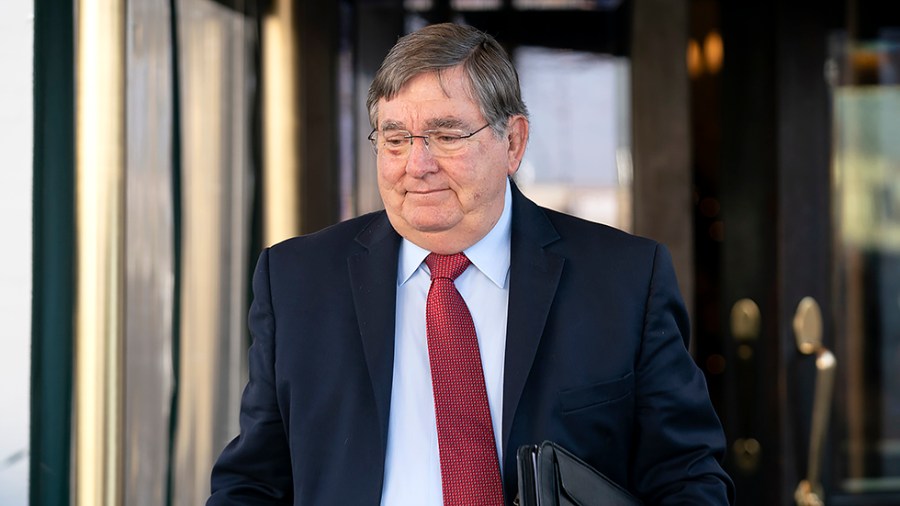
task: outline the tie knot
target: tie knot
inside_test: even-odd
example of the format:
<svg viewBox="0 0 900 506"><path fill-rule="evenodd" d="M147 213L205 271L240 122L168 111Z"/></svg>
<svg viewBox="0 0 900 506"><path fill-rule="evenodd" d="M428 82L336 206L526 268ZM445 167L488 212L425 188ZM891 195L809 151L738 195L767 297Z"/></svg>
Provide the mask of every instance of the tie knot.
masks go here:
<svg viewBox="0 0 900 506"><path fill-rule="evenodd" d="M453 281L464 272L471 262L463 253L458 253L451 255L443 255L431 253L426 257L425 262L431 272L431 279L446 278Z"/></svg>

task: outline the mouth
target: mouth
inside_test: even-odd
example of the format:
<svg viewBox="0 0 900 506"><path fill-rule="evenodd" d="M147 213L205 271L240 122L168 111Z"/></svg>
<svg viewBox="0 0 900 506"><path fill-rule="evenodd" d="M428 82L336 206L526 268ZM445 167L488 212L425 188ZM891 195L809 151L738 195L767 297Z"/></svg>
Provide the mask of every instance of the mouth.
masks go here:
<svg viewBox="0 0 900 506"><path fill-rule="evenodd" d="M439 189L429 189L411 190L407 190L406 194L416 195L420 195L425 196L440 193L449 190L446 188L441 188Z"/></svg>

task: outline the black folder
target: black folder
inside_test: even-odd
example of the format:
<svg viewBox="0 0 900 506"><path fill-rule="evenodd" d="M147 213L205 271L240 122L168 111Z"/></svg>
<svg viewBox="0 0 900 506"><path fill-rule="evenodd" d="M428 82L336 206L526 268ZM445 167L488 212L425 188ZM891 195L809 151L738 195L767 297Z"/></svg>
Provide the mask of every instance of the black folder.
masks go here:
<svg viewBox="0 0 900 506"><path fill-rule="evenodd" d="M519 495L515 503L519 506L640 506L641 502L626 490L563 448L548 440L539 445L527 445L519 447L517 455Z"/></svg>

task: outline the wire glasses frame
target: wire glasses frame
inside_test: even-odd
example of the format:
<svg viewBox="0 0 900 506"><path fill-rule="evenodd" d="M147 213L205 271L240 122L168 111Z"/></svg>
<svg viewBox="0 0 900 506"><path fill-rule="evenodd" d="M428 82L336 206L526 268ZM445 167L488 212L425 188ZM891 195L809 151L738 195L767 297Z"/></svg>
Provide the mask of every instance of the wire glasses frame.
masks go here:
<svg viewBox="0 0 900 506"><path fill-rule="evenodd" d="M438 129L425 131L422 135L413 135L410 131L400 130L393 130L386 132L379 132L376 127L366 138L371 142L376 154L380 153L379 144L384 148L383 152L392 157L403 158L409 155L415 138L422 139L428 151L434 156L450 156L458 154L467 146L466 140L488 127L489 123L472 132L466 132L462 130L456 130Z"/></svg>

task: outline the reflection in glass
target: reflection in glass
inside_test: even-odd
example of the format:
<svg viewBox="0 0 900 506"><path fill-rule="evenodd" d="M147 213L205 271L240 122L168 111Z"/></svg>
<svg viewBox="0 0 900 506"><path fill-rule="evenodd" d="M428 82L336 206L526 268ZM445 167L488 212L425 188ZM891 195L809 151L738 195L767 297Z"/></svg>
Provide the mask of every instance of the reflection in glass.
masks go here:
<svg viewBox="0 0 900 506"><path fill-rule="evenodd" d="M414 11L427 11L433 8L433 0L404 0L404 6L407 10Z"/></svg>
<svg viewBox="0 0 900 506"><path fill-rule="evenodd" d="M246 315L252 174L249 152L250 94L256 76L247 51L256 39L255 22L242 13L210 0L178 0L177 60L173 58L170 3L150 0L131 0L127 19L126 302L125 334L124 505L201 504L207 499L210 466L224 445L236 434L239 394L245 381ZM174 113L176 90L182 101L180 118ZM179 125L181 153L174 149ZM180 154L180 173L173 161ZM180 203L175 187L181 184Z"/></svg>
<svg viewBox="0 0 900 506"><path fill-rule="evenodd" d="M524 101L529 109L532 126L527 150L516 179L523 192L541 205L626 230L632 229L631 183L632 179L630 127L629 64L627 59L590 53L521 46L513 55L519 73Z"/></svg>
<svg viewBox="0 0 900 506"><path fill-rule="evenodd" d="M883 41L873 44L851 44L835 38L828 67L833 84L834 148L832 167L834 180L836 315L836 347L839 363L847 364L839 370L838 413L839 444L836 449L838 486L847 493L900 491L900 137L900 81L900 44Z"/></svg>
<svg viewBox="0 0 900 506"><path fill-rule="evenodd" d="M225 444L238 433L239 396L245 382L247 339L245 322L249 256L250 212L253 179L249 154L251 95L256 75L248 51L256 37L256 22L242 13L212 0L180 0L178 29L182 135L181 302L177 411L173 461L173 504L202 504L209 492L208 478L211 466Z"/></svg>
<svg viewBox="0 0 900 506"><path fill-rule="evenodd" d="M612 4L616 7L622 1L610 0L513 0L513 7L521 9L571 9L594 10L601 6L608 6Z"/></svg>
<svg viewBox="0 0 900 506"><path fill-rule="evenodd" d="M451 6L455 11L474 10L491 10L500 8L502 5L502 0L451 0Z"/></svg>
<svg viewBox="0 0 900 506"><path fill-rule="evenodd" d="M124 497L125 504L136 506L153 506L165 503L169 458L169 427L172 387L173 264L172 155L173 105L170 18L169 3L135 0L128 8L126 114L127 121L126 160L126 245L125 262L126 292L125 344Z"/></svg>
<svg viewBox="0 0 900 506"><path fill-rule="evenodd" d="M619 7L623 0L512 0L512 8L526 10L614 10ZM503 0L450 0L450 7L455 11L496 10L503 8ZM434 0L404 0L403 4L407 10L417 12L428 11L436 7Z"/></svg>

